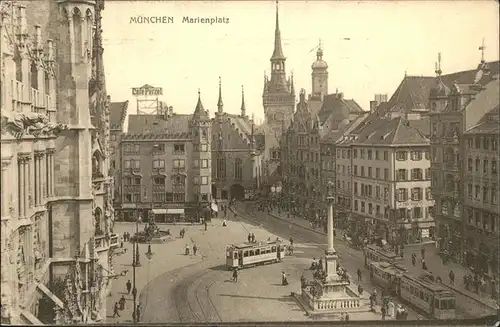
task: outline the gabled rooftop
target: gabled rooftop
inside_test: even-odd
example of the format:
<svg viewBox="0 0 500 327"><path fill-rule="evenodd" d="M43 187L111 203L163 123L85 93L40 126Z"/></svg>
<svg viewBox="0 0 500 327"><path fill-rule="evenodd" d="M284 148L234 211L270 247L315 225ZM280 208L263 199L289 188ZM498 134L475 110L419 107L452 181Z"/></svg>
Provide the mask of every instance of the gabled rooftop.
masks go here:
<svg viewBox="0 0 500 327"><path fill-rule="evenodd" d="M110 128L113 129L123 129L124 120L125 120L127 113L129 103L128 99L127 101L121 102L111 102L109 106L110 114Z"/></svg>

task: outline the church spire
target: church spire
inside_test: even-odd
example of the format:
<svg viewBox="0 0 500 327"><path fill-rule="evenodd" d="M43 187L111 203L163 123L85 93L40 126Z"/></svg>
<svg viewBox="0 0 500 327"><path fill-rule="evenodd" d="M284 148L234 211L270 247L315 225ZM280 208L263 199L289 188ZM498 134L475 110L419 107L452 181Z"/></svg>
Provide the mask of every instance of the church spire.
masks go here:
<svg viewBox="0 0 500 327"><path fill-rule="evenodd" d="M279 26L279 17L278 0L276 0L276 21L275 32L274 49L273 54L271 58L272 62L274 60L283 60L287 59L284 56L281 44L281 36Z"/></svg>
<svg viewBox="0 0 500 327"><path fill-rule="evenodd" d="M223 113L223 104L221 90L221 78L219 75L219 96L217 105L218 111L218 113Z"/></svg>
<svg viewBox="0 0 500 327"><path fill-rule="evenodd" d="M290 85L291 90L290 94L293 96L295 96L294 83L294 77L293 72L292 70L291 77L291 87Z"/></svg>
<svg viewBox="0 0 500 327"><path fill-rule="evenodd" d="M244 88L242 84L241 88L242 86L242 95L241 112L241 116L244 117L246 116L246 110L244 96Z"/></svg>

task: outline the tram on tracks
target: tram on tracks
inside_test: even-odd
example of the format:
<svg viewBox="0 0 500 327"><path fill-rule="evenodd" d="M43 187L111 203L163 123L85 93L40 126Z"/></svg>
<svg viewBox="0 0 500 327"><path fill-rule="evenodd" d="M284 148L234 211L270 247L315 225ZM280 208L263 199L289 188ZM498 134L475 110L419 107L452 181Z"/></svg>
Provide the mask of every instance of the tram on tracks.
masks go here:
<svg viewBox="0 0 500 327"><path fill-rule="evenodd" d="M269 242L246 243L237 245L226 246L226 266L229 271L235 268L245 268L262 264L275 263L281 261L285 255L285 246L279 241L273 241Z"/></svg>
<svg viewBox="0 0 500 327"><path fill-rule="evenodd" d="M369 268L372 262L386 262L392 264L399 263L397 262L402 262L405 260L400 256L396 255L395 252L384 249L375 245L367 245L364 249L365 267Z"/></svg>
<svg viewBox="0 0 500 327"><path fill-rule="evenodd" d="M455 319L455 294L439 283L433 280L431 274L424 274L417 277L411 275L403 268L395 264L390 264L386 262L374 262L370 264L370 274L371 282L382 287L390 293L431 317L437 319Z"/></svg>

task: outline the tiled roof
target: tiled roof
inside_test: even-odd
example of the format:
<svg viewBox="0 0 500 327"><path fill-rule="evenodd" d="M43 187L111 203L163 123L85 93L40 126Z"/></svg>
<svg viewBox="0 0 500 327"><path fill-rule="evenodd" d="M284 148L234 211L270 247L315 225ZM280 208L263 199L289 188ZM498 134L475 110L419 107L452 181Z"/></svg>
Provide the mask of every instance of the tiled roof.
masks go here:
<svg viewBox="0 0 500 327"><path fill-rule="evenodd" d="M364 123L383 117L390 112L398 112L405 113L415 109L428 109L428 101L430 90L436 85L436 78L429 76L405 76L388 102L381 103L374 112L370 113ZM480 64L476 69L458 72L441 76L441 79L445 85L451 88L455 82L463 87L466 85L473 84L478 76L477 74ZM490 74L483 74L482 78L477 81L479 84L484 85L490 82L492 77L500 72L500 61L486 63L488 64ZM356 131L357 133L362 127L361 125Z"/></svg>
<svg viewBox="0 0 500 327"><path fill-rule="evenodd" d="M366 127L362 129L353 144L364 145L379 145L383 144L388 145L403 145L407 144L412 145L425 145L429 143L428 135L430 122L428 117L423 117L418 120L408 120L402 117L398 117L389 120L381 118L370 122Z"/></svg>
<svg viewBox="0 0 500 327"><path fill-rule="evenodd" d="M166 139L190 139L190 134L186 132L182 132L184 133L128 133L123 135L122 141L131 140L145 140Z"/></svg>
<svg viewBox="0 0 500 327"><path fill-rule="evenodd" d="M335 130L330 130L322 137L321 142L326 143L334 142L336 143L341 141L344 135L346 135L350 134L352 130L356 128L365 118L367 114L359 116L356 119L350 122L346 125L344 126L340 126L340 128Z"/></svg>
<svg viewBox="0 0 500 327"><path fill-rule="evenodd" d="M188 123L191 117L189 114L174 114L166 119L165 117L160 115L140 114L138 115L129 115L128 129L127 133L135 134L146 133L158 133L156 134L173 133L188 132L189 128Z"/></svg>
<svg viewBox="0 0 500 327"><path fill-rule="evenodd" d="M482 89L467 106L468 115L470 120L474 119L473 114L487 111L478 121L478 123L468 129L466 133L489 133L498 132L498 127L500 124L500 95L499 91L500 85L500 81L497 74L497 79L493 80Z"/></svg>
<svg viewBox="0 0 500 327"><path fill-rule="evenodd" d="M191 119L196 120L201 120L203 121L210 120L210 118L207 111L205 110L201 100L201 98L200 93L198 99L198 100L193 114L191 118Z"/></svg>
<svg viewBox="0 0 500 327"><path fill-rule="evenodd" d="M334 113L338 113L347 118L349 117L349 114L358 114L363 112L363 109L354 100L350 99L344 99L338 94L330 94L323 97L323 102L321 108L318 112L318 116L321 124L323 124L328 118L328 117Z"/></svg>
<svg viewBox="0 0 500 327"><path fill-rule="evenodd" d="M122 129L123 127L123 123L127 114L127 112L129 101L127 100L128 101L120 102L111 102L109 106L110 114L110 128L113 129Z"/></svg>
<svg viewBox="0 0 500 327"><path fill-rule="evenodd" d="M230 117L231 121L235 123L235 125L240 131L244 133L249 137L251 136L252 132L251 121L242 117L238 115L230 114L226 113L227 116Z"/></svg>
<svg viewBox="0 0 500 327"><path fill-rule="evenodd" d="M471 128L464 133L467 134L494 134L498 135L500 132L500 125L498 121L497 122L493 121L485 121Z"/></svg>

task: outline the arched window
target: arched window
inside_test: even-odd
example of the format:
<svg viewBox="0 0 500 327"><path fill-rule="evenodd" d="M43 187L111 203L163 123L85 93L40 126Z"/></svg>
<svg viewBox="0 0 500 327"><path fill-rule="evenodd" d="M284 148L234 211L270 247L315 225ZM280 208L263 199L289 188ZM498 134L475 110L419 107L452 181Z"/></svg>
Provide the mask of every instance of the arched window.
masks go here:
<svg viewBox="0 0 500 327"><path fill-rule="evenodd" d="M238 157L235 161L235 170L234 175L235 173L235 179L238 180L242 180L242 160L239 158Z"/></svg>
<svg viewBox="0 0 500 327"><path fill-rule="evenodd" d="M226 177L226 162L225 157L221 157L217 158L217 175L218 179L225 179Z"/></svg>

